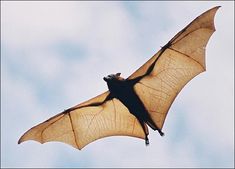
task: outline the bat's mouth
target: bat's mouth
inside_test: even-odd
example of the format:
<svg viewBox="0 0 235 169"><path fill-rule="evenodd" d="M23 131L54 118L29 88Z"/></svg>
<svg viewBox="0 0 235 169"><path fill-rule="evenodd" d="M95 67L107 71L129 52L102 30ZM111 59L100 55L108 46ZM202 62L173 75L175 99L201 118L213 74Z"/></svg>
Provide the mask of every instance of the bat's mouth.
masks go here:
<svg viewBox="0 0 235 169"><path fill-rule="evenodd" d="M108 78L106 77L104 77L103 80L107 82Z"/></svg>
<svg viewBox="0 0 235 169"><path fill-rule="evenodd" d="M107 82L110 80L112 80L116 78L116 75L115 74L111 74L107 76L102 79Z"/></svg>

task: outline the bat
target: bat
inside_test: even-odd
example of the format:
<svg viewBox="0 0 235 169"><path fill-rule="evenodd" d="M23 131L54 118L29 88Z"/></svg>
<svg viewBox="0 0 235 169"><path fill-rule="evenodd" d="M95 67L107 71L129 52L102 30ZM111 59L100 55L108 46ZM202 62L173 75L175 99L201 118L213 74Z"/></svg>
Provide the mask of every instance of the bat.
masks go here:
<svg viewBox="0 0 235 169"><path fill-rule="evenodd" d="M148 137L149 133L148 127L156 131L163 137L162 129L168 112L177 95L188 82L197 75L206 71L205 56L206 46L210 38L215 31L214 20L215 14L220 5L205 12L199 16L178 33L151 58L137 70L126 79L122 78L120 73L112 74L103 78L108 87L107 91L89 100L68 109L31 128L19 139L18 144L28 140L34 140L43 143L53 141L57 141L66 143L80 150L88 144L98 139L111 136L129 136L144 139L147 146L150 143Z"/></svg>

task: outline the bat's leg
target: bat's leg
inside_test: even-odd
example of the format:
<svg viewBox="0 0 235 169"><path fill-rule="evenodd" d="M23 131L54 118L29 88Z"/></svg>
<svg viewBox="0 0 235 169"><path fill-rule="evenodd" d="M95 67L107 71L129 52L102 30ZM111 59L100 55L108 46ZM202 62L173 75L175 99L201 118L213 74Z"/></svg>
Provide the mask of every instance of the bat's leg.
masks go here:
<svg viewBox="0 0 235 169"><path fill-rule="evenodd" d="M149 134L147 125L143 122L142 123L141 127L142 125L142 129L144 127L145 138L145 142L146 146L149 145L149 141L148 136Z"/></svg>
<svg viewBox="0 0 235 169"><path fill-rule="evenodd" d="M145 135L145 142L146 146L149 145L149 141L148 137L149 133L148 128L144 121L139 119L140 118L137 118L140 123L142 128L143 128Z"/></svg>

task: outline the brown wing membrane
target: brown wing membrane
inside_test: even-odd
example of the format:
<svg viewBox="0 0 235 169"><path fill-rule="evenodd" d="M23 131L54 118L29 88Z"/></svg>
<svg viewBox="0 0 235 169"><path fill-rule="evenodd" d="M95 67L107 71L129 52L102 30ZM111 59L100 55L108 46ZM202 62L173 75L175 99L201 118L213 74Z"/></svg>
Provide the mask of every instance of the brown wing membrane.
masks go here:
<svg viewBox="0 0 235 169"><path fill-rule="evenodd" d="M144 104L150 115L157 126L162 129L167 113L176 96L187 83L194 77L200 73L206 70L205 61L205 51L207 43L209 39L215 30L214 23L214 17L216 12L219 7L216 7L209 10L198 17L187 26L170 40L167 45L166 45L149 60L141 67L127 79L134 79L140 77L142 77L135 86L135 90L138 95Z"/></svg>
<svg viewBox="0 0 235 169"><path fill-rule="evenodd" d="M103 102L110 92L106 92L88 101L76 106L69 109L67 109L71 111L66 111L57 115L42 123L32 128L28 131L20 138L19 143L29 140L34 140L43 143L51 141L57 141L66 143L71 145L76 148L81 149L88 144L98 139L109 136L115 136L119 135L136 137L145 139L145 134L138 121L119 100L115 99L107 100L102 104L98 106L88 106L91 105L96 104L99 102Z"/></svg>

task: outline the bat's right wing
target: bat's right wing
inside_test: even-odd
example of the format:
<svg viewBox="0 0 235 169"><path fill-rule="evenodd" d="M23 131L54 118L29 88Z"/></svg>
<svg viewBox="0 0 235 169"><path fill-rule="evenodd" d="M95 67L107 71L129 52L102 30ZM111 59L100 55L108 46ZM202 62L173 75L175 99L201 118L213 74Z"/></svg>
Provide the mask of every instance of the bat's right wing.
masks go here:
<svg viewBox="0 0 235 169"><path fill-rule="evenodd" d="M156 126L160 129L162 129L166 116L171 105L178 94L185 85L194 77L202 72L206 70L205 58L206 50L206 46L210 38L215 31L214 21L214 17L219 7L219 5L205 12L195 19L187 26L173 37L167 44L127 79L136 81L134 88L137 94L138 95L148 111Z"/></svg>
<svg viewBox="0 0 235 169"><path fill-rule="evenodd" d="M29 130L20 138L19 143L29 140L34 140L43 143L53 141L57 141L66 143L76 148L81 149L88 144L96 140L104 137L121 135L128 136L136 137L144 139L145 135L143 129L138 121L119 100L113 98L105 100L109 96L109 92L106 92L98 96L83 103L73 107L57 115L34 127Z"/></svg>

